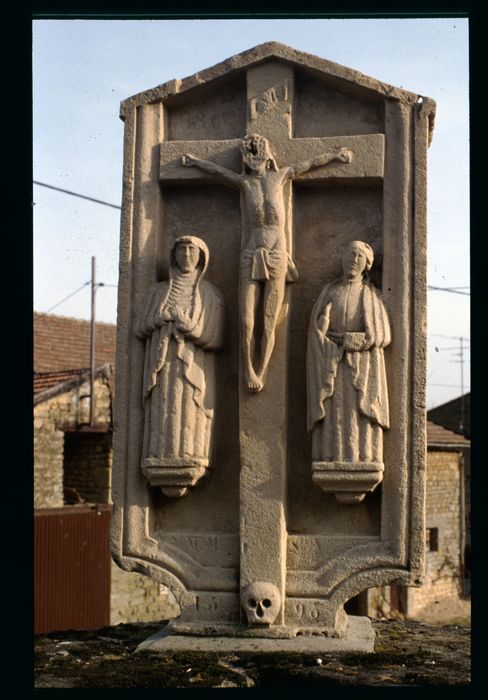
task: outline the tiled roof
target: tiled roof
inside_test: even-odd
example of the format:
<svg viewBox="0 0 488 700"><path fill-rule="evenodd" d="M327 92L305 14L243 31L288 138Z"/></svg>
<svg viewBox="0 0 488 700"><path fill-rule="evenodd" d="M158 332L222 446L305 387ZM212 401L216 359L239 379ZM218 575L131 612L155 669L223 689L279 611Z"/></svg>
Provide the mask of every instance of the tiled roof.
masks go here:
<svg viewBox="0 0 488 700"><path fill-rule="evenodd" d="M37 373L34 374L34 405L37 405L58 395L70 391L75 388L90 380L90 369L74 369L59 372ZM106 363L95 370L95 378L108 382L109 389L112 397L114 396L113 367L110 363Z"/></svg>
<svg viewBox="0 0 488 700"><path fill-rule="evenodd" d="M90 322L78 319L39 313L34 313L34 373L50 373L64 370L73 371L73 368L85 368L90 366ZM108 362L114 365L115 359L115 347L116 325L96 322L95 365L98 367Z"/></svg>
<svg viewBox="0 0 488 700"><path fill-rule="evenodd" d="M59 384L76 378L82 375L88 371L85 367L84 369L76 369L62 370L54 372L44 372L34 373L34 395Z"/></svg>
<svg viewBox="0 0 488 700"><path fill-rule="evenodd" d="M465 436L469 439L470 435L470 392L467 393L452 400L446 403L429 410L427 414L428 419L432 420L435 424L444 426L448 429ZM462 428L460 424L462 418Z"/></svg>
<svg viewBox="0 0 488 700"><path fill-rule="evenodd" d="M470 445L470 440L461 435L434 423L427 419L427 442L428 446L438 445L447 446L453 446L466 447Z"/></svg>

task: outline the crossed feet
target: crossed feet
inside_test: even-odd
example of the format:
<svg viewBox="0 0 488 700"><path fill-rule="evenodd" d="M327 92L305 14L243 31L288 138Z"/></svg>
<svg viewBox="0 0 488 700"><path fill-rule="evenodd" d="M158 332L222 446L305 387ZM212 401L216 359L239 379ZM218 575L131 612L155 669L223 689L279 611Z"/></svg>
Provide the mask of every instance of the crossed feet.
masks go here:
<svg viewBox="0 0 488 700"><path fill-rule="evenodd" d="M246 381L248 388L251 392L258 392L263 389L264 383L261 377L256 374L252 368L249 368L245 375Z"/></svg>

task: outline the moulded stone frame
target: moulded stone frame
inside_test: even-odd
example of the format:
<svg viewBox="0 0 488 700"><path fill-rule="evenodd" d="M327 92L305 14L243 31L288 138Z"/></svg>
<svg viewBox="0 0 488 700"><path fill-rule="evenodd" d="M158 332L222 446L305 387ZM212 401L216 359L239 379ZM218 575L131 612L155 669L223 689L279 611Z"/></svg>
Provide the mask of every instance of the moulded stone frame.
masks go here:
<svg viewBox="0 0 488 700"><path fill-rule="evenodd" d="M165 138L167 123L165 105L216 80L225 80L268 59L279 60L315 74L331 86L360 95L371 94L384 101L386 147L383 186L383 265L382 296L392 319L393 351L385 353L388 377L395 377L396 391L390 394L391 428L385 436L384 471L380 538L369 538L310 572L287 571L285 609L290 610L296 600L324 598L324 589L330 591L325 597L331 604L342 603L366 588L395 581L417 586L422 578L424 562L425 424L426 325L426 157L435 108L434 101L388 85L328 61L270 41L183 80L173 80L123 101L120 114L125 122L124 162L119 275L114 444L112 548L114 558L123 569L145 573L190 601L195 597L202 572L185 558L184 552L161 551L158 541L151 537L149 489L140 469L140 438L144 417L140 400L144 350L133 333L133 323L143 306L151 282L155 280L157 269L165 266L165 252L158 248L158 238L163 225L163 197L159 183L159 145ZM205 594L226 597L230 593L239 596L239 582L223 567L205 568Z"/></svg>

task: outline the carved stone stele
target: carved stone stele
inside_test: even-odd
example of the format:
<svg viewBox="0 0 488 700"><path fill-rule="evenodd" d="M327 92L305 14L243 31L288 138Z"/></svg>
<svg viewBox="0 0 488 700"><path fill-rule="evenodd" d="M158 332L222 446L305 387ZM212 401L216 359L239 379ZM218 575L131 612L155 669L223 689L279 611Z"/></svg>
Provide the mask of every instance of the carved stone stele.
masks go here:
<svg viewBox="0 0 488 700"><path fill-rule="evenodd" d="M179 236L171 246L169 280L155 285L148 298L137 333L145 342L145 356L143 386L144 432L142 470L151 485L160 487L164 494L171 497L185 496L205 473L210 459L215 401L215 364L214 351L221 347L223 324L223 300L220 291L204 278L209 260L208 248L202 239L192 236Z"/></svg>
<svg viewBox="0 0 488 700"><path fill-rule="evenodd" d="M435 109L433 100L386 84L335 63L274 42L258 46L187 78L173 80L126 99L120 107L125 129L115 392L112 550L120 567L145 574L172 589L182 613L171 625L171 633L292 639L301 636L348 639L349 619L343 605L365 589L390 584L419 585L424 559L426 315L426 162ZM210 250L188 286L180 286L180 266L170 247L183 234L200 238ZM353 280L345 279L343 252L356 240L374 249L375 265Z"/></svg>
<svg viewBox="0 0 488 700"><path fill-rule="evenodd" d="M343 503L360 503L383 479L383 430L389 428L389 412L388 393L383 349L391 343L390 325L387 312L379 291L363 277L373 267L374 255L372 247L362 241L353 241L345 246L342 258L343 276L324 287L312 311L308 337L307 358L308 404L308 426L312 434L312 479L325 493L334 493L337 500Z"/></svg>

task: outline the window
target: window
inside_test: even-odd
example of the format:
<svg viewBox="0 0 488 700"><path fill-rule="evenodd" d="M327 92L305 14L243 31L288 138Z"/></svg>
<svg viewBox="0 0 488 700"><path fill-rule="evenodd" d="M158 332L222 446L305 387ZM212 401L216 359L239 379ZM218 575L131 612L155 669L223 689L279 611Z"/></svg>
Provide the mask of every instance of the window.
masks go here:
<svg viewBox="0 0 488 700"><path fill-rule="evenodd" d="M432 552L438 551L438 528L426 528L426 550Z"/></svg>

